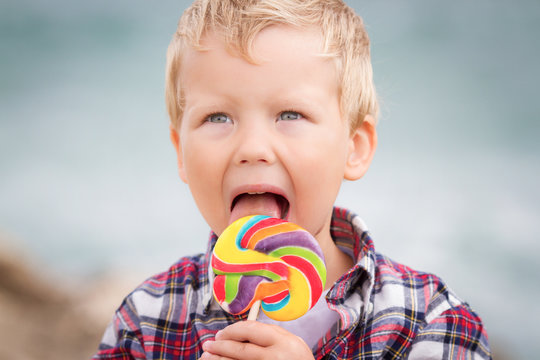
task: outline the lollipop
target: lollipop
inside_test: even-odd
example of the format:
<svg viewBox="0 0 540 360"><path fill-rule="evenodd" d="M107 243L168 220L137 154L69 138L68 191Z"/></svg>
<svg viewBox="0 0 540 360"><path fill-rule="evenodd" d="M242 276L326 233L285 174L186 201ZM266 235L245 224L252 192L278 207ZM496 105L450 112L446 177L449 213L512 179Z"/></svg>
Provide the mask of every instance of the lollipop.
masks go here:
<svg viewBox="0 0 540 360"><path fill-rule="evenodd" d="M242 314L251 308L259 300L263 311L269 318L280 321L293 320L305 314L319 300L326 280L326 270L322 252L317 242L308 232L297 225L283 220L260 215L242 217L227 227L217 241L212 256L211 265L216 275L214 282L214 296L224 310L232 314Z"/></svg>

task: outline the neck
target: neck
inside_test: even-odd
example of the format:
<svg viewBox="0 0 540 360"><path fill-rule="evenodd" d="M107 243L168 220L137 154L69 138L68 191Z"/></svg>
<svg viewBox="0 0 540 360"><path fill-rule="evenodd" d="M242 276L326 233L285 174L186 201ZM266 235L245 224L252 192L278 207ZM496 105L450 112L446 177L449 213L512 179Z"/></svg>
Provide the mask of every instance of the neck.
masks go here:
<svg viewBox="0 0 540 360"><path fill-rule="evenodd" d="M328 290L339 278L353 267L354 263L353 259L338 248L330 235L330 224L328 224L326 231L321 232L317 239L324 255L327 271L325 290Z"/></svg>
<svg viewBox="0 0 540 360"><path fill-rule="evenodd" d="M348 255L343 252L334 244L333 248L329 251L325 252L325 257L327 265L327 275L325 287L325 290L329 289L339 278L353 267L354 263L352 259Z"/></svg>

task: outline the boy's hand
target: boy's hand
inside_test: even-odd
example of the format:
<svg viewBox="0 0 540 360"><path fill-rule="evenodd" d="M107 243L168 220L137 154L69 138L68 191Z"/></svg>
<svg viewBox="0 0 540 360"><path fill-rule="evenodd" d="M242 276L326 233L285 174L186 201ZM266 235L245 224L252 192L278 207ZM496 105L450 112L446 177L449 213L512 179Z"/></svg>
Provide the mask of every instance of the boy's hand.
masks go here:
<svg viewBox="0 0 540 360"><path fill-rule="evenodd" d="M215 337L215 341L208 341L203 344L203 354L200 360L209 360L218 359L222 360L231 359L239 360L244 359L248 360L255 359L313 359L312 352L304 341L299 337L277 326L248 320L235 323L218 332Z"/></svg>

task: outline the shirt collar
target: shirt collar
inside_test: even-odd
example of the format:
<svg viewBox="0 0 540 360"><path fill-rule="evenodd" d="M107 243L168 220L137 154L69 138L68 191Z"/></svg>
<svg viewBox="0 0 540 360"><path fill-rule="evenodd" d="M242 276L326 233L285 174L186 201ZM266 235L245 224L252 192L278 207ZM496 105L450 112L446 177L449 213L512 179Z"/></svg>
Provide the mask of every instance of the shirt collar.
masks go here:
<svg viewBox="0 0 540 360"><path fill-rule="evenodd" d="M202 301L204 306L204 312L205 314L209 311L212 306L218 306L214 300L213 302L213 282L215 275L211 267L211 258L213 251L215 245L218 237L214 232L211 232L210 237L209 235L208 245L204 260L203 267L208 269L207 276L208 281L203 282L203 297Z"/></svg>
<svg viewBox="0 0 540 360"><path fill-rule="evenodd" d="M362 317L370 313L373 307L371 303L371 295L375 279L375 264L376 258L374 246L366 226L359 216L346 209L335 207L331 224L331 236L338 247L352 258L355 264L348 272L341 276L331 288L326 298L330 308L336 311L340 314L342 329L347 328L361 321Z"/></svg>
<svg viewBox="0 0 540 360"><path fill-rule="evenodd" d="M373 242L370 237L366 226L359 216L346 209L334 207L330 230L332 238L338 247L352 258L356 263L349 271L340 277L330 289L326 297L329 306L340 314L341 320L341 327L345 328L359 321L361 313L369 313L372 306L369 301L375 278L375 252ZM212 232L209 238L204 266L208 269L208 281L204 282L203 301L205 314L213 305L218 306L213 299L212 291L214 275L210 263L213 249L217 240L216 234Z"/></svg>

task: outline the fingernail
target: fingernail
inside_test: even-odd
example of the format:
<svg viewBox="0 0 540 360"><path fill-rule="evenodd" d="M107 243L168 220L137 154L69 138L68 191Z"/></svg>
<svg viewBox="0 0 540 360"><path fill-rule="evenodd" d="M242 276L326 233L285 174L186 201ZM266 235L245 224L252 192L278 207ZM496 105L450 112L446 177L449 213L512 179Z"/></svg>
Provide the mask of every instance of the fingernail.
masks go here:
<svg viewBox="0 0 540 360"><path fill-rule="evenodd" d="M209 350L211 347L211 343L213 343L213 341L212 340L208 340L206 341L202 344L202 348L205 352Z"/></svg>
<svg viewBox="0 0 540 360"><path fill-rule="evenodd" d="M217 341L222 335L222 330L220 330L216 333L215 338Z"/></svg>

